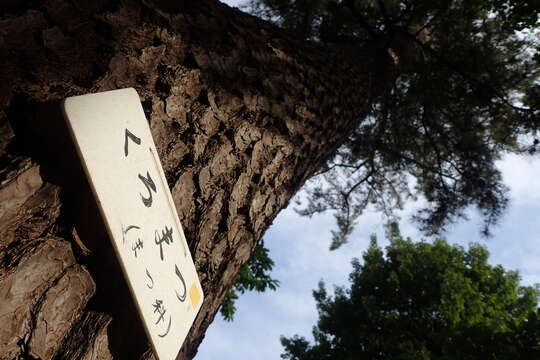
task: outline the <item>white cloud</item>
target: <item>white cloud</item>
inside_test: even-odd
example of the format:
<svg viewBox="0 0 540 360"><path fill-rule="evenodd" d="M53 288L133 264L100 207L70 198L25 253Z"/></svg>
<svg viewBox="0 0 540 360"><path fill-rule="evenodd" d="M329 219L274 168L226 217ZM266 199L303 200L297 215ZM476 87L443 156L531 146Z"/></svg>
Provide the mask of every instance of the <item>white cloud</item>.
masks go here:
<svg viewBox="0 0 540 360"><path fill-rule="evenodd" d="M245 0L226 0L224 1L222 0L220 1L232 7L239 7L246 4L249 1Z"/></svg>
<svg viewBox="0 0 540 360"><path fill-rule="evenodd" d="M196 360L229 359L277 359L282 351L278 336L283 335L289 337L297 333L311 340L311 330L318 317L312 293L320 279L324 280L329 291L333 289L332 285L348 285L348 275L351 270L350 260L354 257L360 257L369 243L369 235L377 232L380 246L386 245L381 216L371 211L358 221L357 228L349 243L334 251L329 251L330 231L334 226L334 218L329 214L315 216L311 219L300 217L289 207L279 215L265 237L271 256L276 263L273 277L281 280L281 287L275 292L244 294L237 303L238 312L233 323L225 323L219 318L211 325ZM508 157L500 164L507 183L511 187L512 204L494 232L495 238L481 240L479 232L481 220L474 210L468 211L471 221L462 221L451 227L446 235L449 241L466 247L471 242L479 242L486 246L491 254L491 264L501 264L507 269L518 269L523 278L522 283L528 285L540 281L540 251L538 229L540 218L540 186L534 186L535 175L540 174L540 164L513 157ZM418 241L422 237L414 226L406 220L422 203L410 204L402 213L402 233Z"/></svg>
<svg viewBox="0 0 540 360"><path fill-rule="evenodd" d="M519 156L511 154L506 156L497 164L503 175L504 182L511 190L511 197L513 205L518 205L528 203L536 203L540 201L540 163L539 159L535 158Z"/></svg>

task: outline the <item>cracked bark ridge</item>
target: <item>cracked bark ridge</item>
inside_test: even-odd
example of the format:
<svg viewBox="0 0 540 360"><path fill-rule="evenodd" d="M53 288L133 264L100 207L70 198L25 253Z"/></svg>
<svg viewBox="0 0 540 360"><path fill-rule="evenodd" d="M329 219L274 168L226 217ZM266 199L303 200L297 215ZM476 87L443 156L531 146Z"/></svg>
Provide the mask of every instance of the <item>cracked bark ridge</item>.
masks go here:
<svg viewBox="0 0 540 360"><path fill-rule="evenodd" d="M103 313L91 312L86 312L83 316L81 320L77 323L72 331L73 336L64 341L60 347L59 353L56 359L63 360L75 359L88 360L112 360L113 356L110 352L109 347L107 329L112 319L109 315ZM80 347L80 344L88 344L88 348Z"/></svg>
<svg viewBox="0 0 540 360"><path fill-rule="evenodd" d="M65 97L126 87L134 87L139 92L206 297L178 358L192 359L239 268L247 261L255 245L279 211L310 176L336 150L366 112L373 97L380 93L389 61L369 52L357 53L308 47L292 41L271 25L214 1L117 1L47 0L40 2L6 2L0 13L0 54L0 94L0 320L0 360L20 357L100 359L123 358L122 348L111 334L123 323L116 314L103 307L106 285L96 270L104 252L81 250L72 233L106 246L108 241L86 231L75 221L93 210L73 199L88 190L82 185L70 190L65 184L83 182L71 179L72 172L58 165L75 162L68 153L45 156L39 144L65 141L65 133L35 131L37 126L55 128L41 106L52 106ZM137 335L137 343L146 343L145 335ZM150 351L141 358L153 358Z"/></svg>
<svg viewBox="0 0 540 360"><path fill-rule="evenodd" d="M78 265L74 265L65 271L61 278L45 294L36 319L35 329L29 343L29 353L37 358L50 360L57 353L67 332L75 322L82 309L94 293L94 285L91 277L87 271L82 267Z"/></svg>

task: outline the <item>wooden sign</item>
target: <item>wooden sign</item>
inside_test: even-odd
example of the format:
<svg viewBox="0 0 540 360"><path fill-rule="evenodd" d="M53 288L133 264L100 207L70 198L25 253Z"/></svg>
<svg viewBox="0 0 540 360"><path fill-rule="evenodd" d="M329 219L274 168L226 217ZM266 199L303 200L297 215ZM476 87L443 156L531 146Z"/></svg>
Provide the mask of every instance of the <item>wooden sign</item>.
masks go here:
<svg viewBox="0 0 540 360"><path fill-rule="evenodd" d="M63 102L63 111L82 163L104 220L115 251L155 352L160 360L175 359L203 301L203 293L163 171L139 97L135 89L130 88L68 98Z"/></svg>

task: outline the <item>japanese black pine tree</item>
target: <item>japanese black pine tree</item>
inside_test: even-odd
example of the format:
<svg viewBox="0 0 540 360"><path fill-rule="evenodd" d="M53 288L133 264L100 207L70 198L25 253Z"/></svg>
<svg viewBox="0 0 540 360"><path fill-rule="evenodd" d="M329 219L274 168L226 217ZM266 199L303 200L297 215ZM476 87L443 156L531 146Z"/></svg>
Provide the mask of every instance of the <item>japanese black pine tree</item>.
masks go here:
<svg viewBox="0 0 540 360"><path fill-rule="evenodd" d="M463 216L463 210L472 205L477 207L484 217L483 233L487 235L507 204L506 191L494 162L506 153L535 154L538 149L539 107L539 37L536 29L540 5L536 2L475 0L471 1L441 0L437 1L361 0L251 0L248 7L254 13L275 22L294 36L316 45L361 52L364 48L374 48L389 55L394 65L385 78L387 85L382 93L372 94L370 112L359 119L359 125L342 144L319 172L324 180L311 182L309 201L300 213L308 215L328 210L336 210L338 230L334 232L331 248L335 248L344 242L352 230L354 221L370 203L392 217L392 209L401 208L406 200L421 195L427 199L428 205L415 216L421 228L430 234L439 233L448 224Z"/></svg>
<svg viewBox="0 0 540 360"><path fill-rule="evenodd" d="M99 219L87 185L77 171L78 157L61 145L69 139L58 124L58 103L65 97L134 86L140 96L206 297L179 357L184 359L193 357L227 292L275 216L314 173L326 172L328 181L311 188L312 200L305 209L307 214L330 208L337 209L338 229L332 246L342 243L365 206L373 201L383 212L402 205L408 197L423 194L429 206L419 217L421 226L433 233L461 215L467 205L477 205L485 215L487 227L497 219L506 204L504 188L494 162L506 151L528 154L537 151L539 92L535 83L537 71L536 42L529 36L520 39L513 31L535 25L537 10L533 2L505 1L361 1L265 2L264 9L282 28L212 0L146 0L88 1L47 0L22 2L4 1L0 6L0 317L0 359L26 358L51 359L137 358L149 348L139 324L128 309L130 300L119 276L109 255L108 238L98 231ZM133 329L130 337L123 336L126 328Z"/></svg>

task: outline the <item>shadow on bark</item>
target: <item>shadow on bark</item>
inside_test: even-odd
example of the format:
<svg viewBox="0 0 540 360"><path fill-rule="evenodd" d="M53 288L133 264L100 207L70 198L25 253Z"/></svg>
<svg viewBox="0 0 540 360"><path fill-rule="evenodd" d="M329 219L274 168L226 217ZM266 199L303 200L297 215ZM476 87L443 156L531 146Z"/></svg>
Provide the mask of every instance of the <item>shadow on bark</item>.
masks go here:
<svg viewBox="0 0 540 360"><path fill-rule="evenodd" d="M32 104L25 97L15 97L10 109L8 118L15 133L15 139L8 149L10 153L29 157L40 166L40 174L44 181L61 187L60 197L62 205L61 212L54 226L54 233L66 239L70 239L78 263L85 266L91 275L96 285L96 292L81 313L77 314L79 318L63 342L67 346L62 346L55 359L72 359L75 353L83 355L85 351L79 349L90 349L95 339L79 335L82 329L93 329L94 334L106 327L109 350L115 359L135 359L140 357L149 347L143 325L131 296L99 211L62 114L60 102Z"/></svg>

